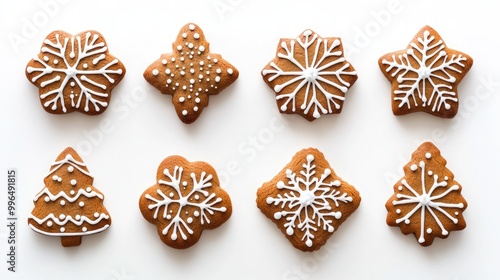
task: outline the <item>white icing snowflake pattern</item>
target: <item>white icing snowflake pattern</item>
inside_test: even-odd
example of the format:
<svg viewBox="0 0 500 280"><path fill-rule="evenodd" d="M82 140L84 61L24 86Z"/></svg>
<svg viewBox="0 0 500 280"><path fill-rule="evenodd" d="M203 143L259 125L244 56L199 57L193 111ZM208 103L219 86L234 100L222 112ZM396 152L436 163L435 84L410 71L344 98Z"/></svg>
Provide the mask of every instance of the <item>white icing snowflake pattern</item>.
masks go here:
<svg viewBox="0 0 500 280"><path fill-rule="evenodd" d="M421 186L415 187L409 185L407 181L404 178L398 188L402 192L403 187L409 190L414 195L397 194L396 196L399 200L394 200L391 204L396 205L416 204L414 208L402 217L396 220L396 224L403 222L407 224L410 224L410 219L416 212L420 210L420 231L418 239L418 243L423 243L426 241L424 231L428 234L432 233L432 229L430 228L425 229L425 220L427 212L433 218L441 230L441 235L448 235L449 232L444 227L441 221L437 216L435 211L437 211L456 224L458 223L458 219L454 217L442 208L456 208L460 209L464 208L464 203L449 203L443 202L440 200L452 192L460 190L458 185L454 185L450 187L443 192L437 195L433 195L434 191L439 188L444 188L448 187L448 178L446 175L441 182L439 180L439 176L432 171L426 169L426 165L424 161L420 161L419 165L413 164L410 168L412 172L417 172L420 167L421 174ZM433 183L428 192L426 190L426 177L433 177ZM429 159L431 158L431 154L427 153L425 158ZM396 209L396 214L401 214L401 209ZM422 188L420 194L418 188ZM455 212L455 216L460 213Z"/></svg>
<svg viewBox="0 0 500 280"><path fill-rule="evenodd" d="M162 230L162 234L166 236L169 230L173 230L170 239L174 241L180 236L184 240L189 239L186 234L193 234L193 230L189 227L197 218L202 225L206 223L210 224L209 215L213 215L215 211L222 212L226 212L226 207L215 207L218 203L222 202L222 198L216 197L216 193L211 193L205 189L212 187L211 181L213 176L202 172L198 181L194 172L190 174L192 182L192 188L187 195L183 195L181 188L188 185L188 181L182 181L183 167L175 166L172 175L168 169L163 170L163 174L170 180L159 180L158 184L168 188L169 192L164 192L158 188L156 192L162 199L157 199L148 194L144 197L152 202L148 207L150 210L154 210L153 218L158 219L160 208L164 207L161 217L169 221L167 226ZM174 214L174 210L169 206L173 204L178 204L178 209ZM180 216L185 214L185 219Z"/></svg>
<svg viewBox="0 0 500 280"><path fill-rule="evenodd" d="M409 109L413 106L431 107L432 112L441 111L442 107L448 111L451 107L450 102L458 103L458 99L456 91L453 84L459 82L457 79L464 69L467 58L463 54L449 56L445 49L446 47L443 41L430 34L429 30L425 30L422 37L418 37L418 44L413 42L404 54L397 57L393 54L391 60L382 59L382 64L387 66L385 70L389 74L392 70L391 77L397 77L398 89L394 91L394 100L399 102L398 108L405 106ZM429 84L432 88L431 92L426 91Z"/></svg>
<svg viewBox="0 0 500 280"><path fill-rule="evenodd" d="M299 172L303 177L297 177L296 173L289 169L286 170L287 183L280 181L276 187L281 190L288 190L284 195L278 194L277 197L266 197L267 204L273 204L280 207L285 210L274 212L274 218L278 220L284 218L288 221L284 225L287 235L293 235L297 227L303 234L302 240L309 247L313 246L314 233L320 228L331 233L335 230L332 225L332 219L340 219L342 215L341 211L333 211L331 203L338 207L340 202L345 203L350 203L353 199L345 193L342 193L337 189L342 183L338 180L327 182L332 172L329 168L325 169L320 177L316 176L316 165L312 163L314 160L314 155L308 154L306 163L302 165L303 169ZM308 213L312 211L312 215Z"/></svg>
<svg viewBox="0 0 500 280"><path fill-rule="evenodd" d="M304 116L310 115L310 110L313 109L312 116L315 120L323 114L334 113L332 106L337 110L341 109L341 104L345 99L344 95L357 78L356 72L343 56L340 39L331 40L322 38L310 30L305 30L301 37L291 40L287 43L282 41L277 57L283 61L282 63L271 62L262 72L263 76L272 75L265 79L270 83L279 78L285 78L284 82L274 84L273 90L277 93L276 100L284 100L280 108L281 112L291 109L292 113L299 109ZM296 104L296 99L303 94L303 104ZM291 66L297 71L286 71L282 68ZM308 57L311 48L314 52L313 57ZM348 78L349 82L344 77L352 76Z"/></svg>
<svg viewBox="0 0 500 280"><path fill-rule="evenodd" d="M97 113L108 106L111 89L122 79L125 69L119 60L110 55L103 37L99 33L89 31L73 36L63 32L58 32L50 35L44 40L40 55L34 58L26 69L27 75L31 82L40 87L40 97L46 110L50 112L60 110L64 113L79 110L88 113ZM104 78L96 79L99 75ZM43 90L49 86L50 90Z"/></svg>

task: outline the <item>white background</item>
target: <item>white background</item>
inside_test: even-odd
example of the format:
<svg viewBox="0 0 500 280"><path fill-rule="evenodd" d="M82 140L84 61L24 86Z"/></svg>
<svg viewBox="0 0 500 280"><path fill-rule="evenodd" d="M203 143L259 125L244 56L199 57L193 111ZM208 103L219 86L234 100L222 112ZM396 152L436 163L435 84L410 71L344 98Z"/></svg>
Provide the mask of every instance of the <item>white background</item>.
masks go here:
<svg viewBox="0 0 500 280"><path fill-rule="evenodd" d="M500 88L498 28L500 21L493 1L293 1L234 0L160 1L40 1L3 1L0 5L0 75L1 79L0 108L0 225L6 222L6 181L8 168L18 168L18 264L16 273L9 273L5 261L0 264L0 279L100 279L104 280L163 279L498 279L500 246L498 214L500 135L498 105ZM336 173L358 189L362 197L361 205L317 253L304 253L292 247L275 225L261 214L255 204L256 190L280 171L297 151L312 146L323 151ZM74 34L90 29L99 30L106 39L111 52L125 64L127 73L123 81L114 89L110 107L103 115L91 117L82 114L50 115L41 108L36 88L29 83L24 74L26 63L37 54L45 36L58 28ZM260 70L274 57L279 37L293 38L309 27L324 37L342 37L347 58L358 71L359 79L349 92L341 115L324 116L311 123L297 115L280 115L276 106L273 93L262 80ZM178 154L190 159L207 161L215 167L232 199L234 211L229 221L218 229L204 232L199 242L188 250L175 250L161 243L154 226L143 220L138 207L139 195L154 182L157 166L167 155ZM474 65L459 87L461 102L458 116L449 121L421 113L395 118L390 108L390 85L378 68L377 60L382 54L405 48L416 32L426 24L435 27L449 47L462 51L473 57ZM412 152L425 140L431 140L439 147L457 181L461 183L469 206L464 215L468 227L426 248L420 246L413 236L405 236L385 223L386 211L384 205ZM62 248L59 239L39 235L28 228L26 220L33 207L32 199L41 189L51 163L67 145L78 150L95 178L94 185L106 195L104 204L112 216L113 224L106 232L85 238L78 248ZM199 23L211 45L211 51L219 53L239 69L240 76L236 83L210 100L210 104L194 124L186 125L178 120L169 96L161 95L142 78L143 70L162 53L169 52L180 28L187 22ZM8 235L6 225L0 228L0 250L5 259Z"/></svg>

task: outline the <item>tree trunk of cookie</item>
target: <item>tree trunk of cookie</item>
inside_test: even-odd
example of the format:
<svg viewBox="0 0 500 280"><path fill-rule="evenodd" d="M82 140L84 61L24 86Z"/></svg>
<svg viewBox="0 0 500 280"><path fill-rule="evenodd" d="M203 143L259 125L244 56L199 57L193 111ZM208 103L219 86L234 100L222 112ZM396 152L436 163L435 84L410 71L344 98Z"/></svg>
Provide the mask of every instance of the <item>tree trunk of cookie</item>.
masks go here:
<svg viewBox="0 0 500 280"><path fill-rule="evenodd" d="M61 242L62 246L67 247L79 246L81 244L82 238L81 236L64 236L66 237L61 237Z"/></svg>

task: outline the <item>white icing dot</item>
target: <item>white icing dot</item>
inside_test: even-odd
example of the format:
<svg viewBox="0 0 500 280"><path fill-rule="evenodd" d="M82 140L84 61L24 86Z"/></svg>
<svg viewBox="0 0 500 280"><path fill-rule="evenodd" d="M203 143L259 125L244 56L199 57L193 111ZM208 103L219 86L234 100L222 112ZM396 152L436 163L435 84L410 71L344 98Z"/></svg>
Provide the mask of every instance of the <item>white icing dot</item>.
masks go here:
<svg viewBox="0 0 500 280"><path fill-rule="evenodd" d="M198 211L194 211L193 215L196 217L199 217L200 213Z"/></svg>
<svg viewBox="0 0 500 280"><path fill-rule="evenodd" d="M181 103L185 101L185 97L181 96L181 98L180 96L178 100L180 101L178 102L182 102Z"/></svg>
<svg viewBox="0 0 500 280"><path fill-rule="evenodd" d="M189 28L192 32L195 28L194 24L190 24L189 27Z"/></svg>
<svg viewBox="0 0 500 280"><path fill-rule="evenodd" d="M159 72L158 69L154 69L152 72L153 75L156 76L160 73Z"/></svg>
<svg viewBox="0 0 500 280"><path fill-rule="evenodd" d="M59 220L64 220L66 216L64 214L60 214L59 216Z"/></svg>
<svg viewBox="0 0 500 280"><path fill-rule="evenodd" d="M61 200L60 203L61 206L63 206L67 203L63 200Z"/></svg>
<svg viewBox="0 0 500 280"><path fill-rule="evenodd" d="M48 227L51 227L53 225L52 221L48 221L47 224Z"/></svg>
<svg viewBox="0 0 500 280"><path fill-rule="evenodd" d="M73 191L72 189L70 192L71 195L74 195L75 193L74 189Z"/></svg>
<svg viewBox="0 0 500 280"><path fill-rule="evenodd" d="M200 53L201 52L205 51L205 47L204 46L200 46L199 49Z"/></svg>
<svg viewBox="0 0 500 280"><path fill-rule="evenodd" d="M195 195L194 197L196 201L197 200L200 198L199 195Z"/></svg>
<svg viewBox="0 0 500 280"><path fill-rule="evenodd" d="M193 111L197 112L198 111L198 107L196 105L194 108L193 106Z"/></svg>
<svg viewBox="0 0 500 280"><path fill-rule="evenodd" d="M429 159L431 158L431 153L427 152L425 155L426 158Z"/></svg>
<svg viewBox="0 0 500 280"><path fill-rule="evenodd" d="M172 62L175 62L175 58L173 56L171 59Z"/></svg>
<svg viewBox="0 0 500 280"><path fill-rule="evenodd" d="M221 74L222 72L223 71L219 68L217 68L216 71L217 74Z"/></svg>
<svg viewBox="0 0 500 280"><path fill-rule="evenodd" d="M167 79L167 84L171 84L172 80L171 79Z"/></svg>
<svg viewBox="0 0 500 280"><path fill-rule="evenodd" d="M57 175L53 175L52 180L57 181L58 180L58 176Z"/></svg>
<svg viewBox="0 0 500 280"><path fill-rule="evenodd" d="M400 185L398 188L399 191L402 191L403 189L402 185L401 187Z"/></svg>
<svg viewBox="0 0 500 280"><path fill-rule="evenodd" d="M45 57L44 55L43 60L47 62L48 60L49 62L49 59L46 55Z"/></svg>
<svg viewBox="0 0 500 280"><path fill-rule="evenodd" d="M194 79L190 79L190 84L194 84L195 82L195 80Z"/></svg>
<svg viewBox="0 0 500 280"><path fill-rule="evenodd" d="M200 38L200 34L198 33L194 33L193 37L196 39L199 39Z"/></svg>
<svg viewBox="0 0 500 280"><path fill-rule="evenodd" d="M74 87L75 86L75 82L72 81L70 84L71 87ZM71 166L69 167L68 168L68 172L70 168L74 168ZM70 172L72 172L71 170Z"/></svg>
<svg viewBox="0 0 500 280"><path fill-rule="evenodd" d="M50 199L47 195L44 199L45 202L49 202L50 200Z"/></svg>
<svg viewBox="0 0 500 280"><path fill-rule="evenodd" d="M396 209L396 213L399 214L401 213L401 209Z"/></svg>
<svg viewBox="0 0 500 280"><path fill-rule="evenodd" d="M231 75L233 74L233 69L229 68L228 67L227 72L230 76Z"/></svg>
<svg viewBox="0 0 500 280"><path fill-rule="evenodd" d="M192 74L196 73L195 72L195 71L192 67L190 70L191 75Z"/></svg>
<svg viewBox="0 0 500 280"><path fill-rule="evenodd" d="M85 204L82 200L80 203L79 201L79 206L82 207L84 207Z"/></svg>
<svg viewBox="0 0 500 280"><path fill-rule="evenodd" d="M88 68L88 64L86 63L84 63L83 66L83 68L87 69Z"/></svg>
<svg viewBox="0 0 500 280"><path fill-rule="evenodd" d="M93 190L89 187L87 187L86 190L87 192L91 192Z"/></svg>
<svg viewBox="0 0 500 280"><path fill-rule="evenodd" d="M74 186L77 184L77 180L76 179L72 179L70 182L71 185Z"/></svg>
<svg viewBox="0 0 500 280"><path fill-rule="evenodd" d="M432 232L432 229L431 228L427 228L426 232L429 234L433 233Z"/></svg>
<svg viewBox="0 0 500 280"><path fill-rule="evenodd" d="M81 219L81 215L76 215L75 218L76 220L80 220Z"/></svg>
<svg viewBox="0 0 500 280"><path fill-rule="evenodd" d="M56 59L54 59L53 62L54 64L58 64L59 61Z"/></svg>
<svg viewBox="0 0 500 280"><path fill-rule="evenodd" d="M180 73L182 77L183 76L185 75L185 71L181 71Z"/></svg>
<svg viewBox="0 0 500 280"><path fill-rule="evenodd" d="M183 116L186 116L188 114L187 110L183 110L182 113Z"/></svg>
<svg viewBox="0 0 500 280"><path fill-rule="evenodd" d="M183 33L182 36L184 39L187 38L187 33Z"/></svg>
<svg viewBox="0 0 500 280"><path fill-rule="evenodd" d="M459 215L459 212L457 212L453 213L457 216Z"/></svg>
<svg viewBox="0 0 500 280"><path fill-rule="evenodd" d="M410 169L412 170L410 171L416 171L418 167L416 164L412 164L414 165L411 165Z"/></svg>
<svg viewBox="0 0 500 280"><path fill-rule="evenodd" d="M405 224L410 224L410 220L408 219L406 219L405 222Z"/></svg>
<svg viewBox="0 0 500 280"><path fill-rule="evenodd" d="M201 80L203 79L203 75L201 74L197 77ZM193 72L195 71L192 69L190 69L194 71Z"/></svg>
<svg viewBox="0 0 500 280"><path fill-rule="evenodd" d="M99 217L99 213L97 212L95 212L94 215L95 218L98 218Z"/></svg>
<svg viewBox="0 0 500 280"><path fill-rule="evenodd" d="M177 48L177 50L180 50L178 51L182 50L182 45L178 45Z"/></svg>
<svg viewBox="0 0 500 280"><path fill-rule="evenodd" d="M200 103L201 102L200 98L197 97L195 100L196 103Z"/></svg>
<svg viewBox="0 0 500 280"><path fill-rule="evenodd" d="M171 70L167 68L165 71L165 72L167 75L171 74Z"/></svg>
<svg viewBox="0 0 500 280"><path fill-rule="evenodd" d="M74 171L74 167L73 166L69 166L67 170L69 171L67 172L71 172L70 173Z"/></svg>
<svg viewBox="0 0 500 280"><path fill-rule="evenodd" d="M220 82L221 79L220 76L216 76L215 78L215 82Z"/></svg>
<svg viewBox="0 0 500 280"><path fill-rule="evenodd" d="M167 219L171 219L171 215L168 214L166 217Z"/></svg>
<svg viewBox="0 0 500 280"><path fill-rule="evenodd" d="M192 49L194 47L193 43L189 43L188 46L188 48Z"/></svg>
<svg viewBox="0 0 500 280"><path fill-rule="evenodd" d="M63 227L61 227L60 230L60 232L65 232L65 228Z"/></svg>
<svg viewBox="0 0 500 280"><path fill-rule="evenodd" d="M193 218L189 217L187 220L187 223L191 224L193 222Z"/></svg>
<svg viewBox="0 0 500 280"><path fill-rule="evenodd" d="M445 181L449 179L448 175L447 177L446 175L444 178Z"/></svg>
<svg viewBox="0 0 500 280"><path fill-rule="evenodd" d="M163 65L166 65L167 64L167 60L165 59L163 59L162 62Z"/></svg>
<svg viewBox="0 0 500 280"><path fill-rule="evenodd" d="M169 197L172 197L170 198L174 197L174 193L172 192L170 192L169 195Z"/></svg>
<svg viewBox="0 0 500 280"><path fill-rule="evenodd" d="M82 229L82 232L86 232L87 230L86 226L85 228L84 226Z"/></svg>
<svg viewBox="0 0 500 280"><path fill-rule="evenodd" d="M62 182L62 178L60 177L58 177L57 181L60 182Z"/></svg>

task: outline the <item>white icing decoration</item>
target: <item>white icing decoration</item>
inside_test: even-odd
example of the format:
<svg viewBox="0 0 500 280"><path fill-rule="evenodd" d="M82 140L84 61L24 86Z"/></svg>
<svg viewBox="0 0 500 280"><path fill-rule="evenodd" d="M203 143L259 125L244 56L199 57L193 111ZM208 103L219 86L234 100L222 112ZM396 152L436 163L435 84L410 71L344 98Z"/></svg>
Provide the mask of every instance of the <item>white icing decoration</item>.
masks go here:
<svg viewBox="0 0 500 280"><path fill-rule="evenodd" d="M153 75L156 76L160 73L159 72L158 69L154 69L152 72Z"/></svg>
<svg viewBox="0 0 500 280"><path fill-rule="evenodd" d="M188 239L187 234L193 234L193 230L187 225L194 221L192 217L186 217L185 221L180 214L187 209L184 207L193 207L197 209L193 212L193 217L199 217L199 224L210 223L209 215L213 215L216 212L226 212L226 207L216 207L223 199L219 197L216 197L216 193L211 193L206 189L211 187L212 175L204 172L200 174L191 173L192 187L189 192L185 196L181 191L181 179L183 172L183 167L175 166L172 174L168 168L163 171L168 180L159 180L158 182L163 188L167 188L176 193L176 199L169 198L161 189L157 189L158 199L146 193L145 198L152 202L148 206L149 210L154 210L153 219L163 218L169 220L167 226L162 230L162 234L166 235L171 229L173 233L169 236L171 240L177 240L179 234L184 241ZM169 208L170 204L174 204L178 205L178 209L172 217L166 213L173 213L172 209ZM196 195L202 196L204 201L199 201L193 202L191 197ZM164 207L162 215L158 216L161 207ZM197 175L199 175L199 180L197 179Z"/></svg>
<svg viewBox="0 0 500 280"><path fill-rule="evenodd" d="M51 167L52 167L48 175L46 176L48 176L57 170L61 167L66 164L69 164L80 171L81 172L86 175L93 178L93 176L87 171L82 168L86 168L86 164L82 162L80 162L73 158L73 156L69 154L67 154L65 158L59 161L52 163ZM55 179L54 179L57 175L52 176L53 180L57 180Z"/></svg>
<svg viewBox="0 0 500 280"><path fill-rule="evenodd" d="M63 200L61 200L60 203L61 206L63 206L67 203Z"/></svg>
<svg viewBox="0 0 500 280"><path fill-rule="evenodd" d="M85 204L82 200L80 203L79 201L79 206L82 207L84 207Z"/></svg>
<svg viewBox="0 0 500 280"><path fill-rule="evenodd" d="M182 113L183 116L186 116L188 114L187 110L183 110Z"/></svg>
<svg viewBox="0 0 500 280"><path fill-rule="evenodd" d="M281 48L277 55L281 59L286 60L298 70L290 71L286 71L280 68L276 63L272 62L268 65L273 69L266 69L262 71L264 76L270 75L272 76L266 77L267 81L271 82L280 77L284 77L284 82L275 86L274 91L279 94L276 97L277 100L285 99L284 104L280 108L281 111L287 111L291 101L291 111L301 110L306 116L313 107L313 117L317 119L323 114L333 113L332 103L336 110L341 107L337 100L344 101L345 97L339 94L339 92L346 93L351 84L345 81L341 76L353 76L357 75L356 71L349 71L350 65L344 58L339 39L335 40L328 46L328 40L320 38L317 34L312 35L312 31L308 30L303 33L303 36L289 42L282 42L280 46ZM302 104L296 104L297 95L305 86L304 101ZM320 93L327 102L327 109L322 105L317 96ZM338 64L342 66L333 72L326 69ZM311 48L315 49L312 59L307 55ZM296 55L298 53L305 54L304 58L299 61ZM335 88L335 90L328 90L324 87ZM298 45L299 50L294 49Z"/></svg>
<svg viewBox="0 0 500 280"><path fill-rule="evenodd" d="M233 69L229 68L228 67L227 72L230 76L231 75L233 74Z"/></svg>
<svg viewBox="0 0 500 280"><path fill-rule="evenodd" d="M449 56L445 50L446 46L442 40L436 41L434 36L431 36L430 32L427 30L423 32L423 37L418 37L418 43L412 42L410 47L406 53L397 57L393 55L390 61L383 59L382 64L387 65L386 72L391 73L392 78L397 76L398 88L394 92L394 100L399 102L398 108L400 108L406 105L408 109L421 106L423 107L432 106L432 112L441 111L443 106L448 111L451 107L450 102L458 103L457 93L453 91L453 86L465 66L464 62L468 59L461 54ZM431 92L427 92L426 86L432 86ZM411 64L418 65L416 68Z"/></svg>
<svg viewBox="0 0 500 280"><path fill-rule="evenodd" d="M72 179L70 182L71 185L74 186L78 183L77 182L75 179Z"/></svg>
<svg viewBox="0 0 500 280"><path fill-rule="evenodd" d="M36 201L45 194L45 196L44 200L47 202L50 201L56 201L61 198L63 198L69 202L72 203L79 199L82 195L88 198L98 197L100 200L104 199L103 195L100 194L94 191L88 192L82 189L79 189L75 196L71 196L73 197L68 196L65 192L62 191L55 195L52 194L46 186L40 193L35 196L34 201Z"/></svg>
<svg viewBox="0 0 500 280"><path fill-rule="evenodd" d="M431 159L431 153L427 152L425 155L426 159Z"/></svg>
<svg viewBox="0 0 500 280"><path fill-rule="evenodd" d="M80 226L85 222L92 225L96 225L97 224L103 220L105 220L109 219L109 215L108 215L104 213L95 213L98 214L93 216L97 219L93 220L85 216L80 216L80 219L76 219L69 215L65 216L61 214L59 218L57 217L52 213L50 213L45 217L41 219L38 218L32 215L30 215L30 219L32 219L36 222L41 225L47 221L50 220L56 224L60 226L64 226L69 222L70 222L78 226Z"/></svg>
<svg viewBox="0 0 500 280"><path fill-rule="evenodd" d="M87 232L87 228L86 227L82 227L82 232Z"/></svg>
<svg viewBox="0 0 500 280"><path fill-rule="evenodd" d="M74 171L74 167L72 166L70 166L67 168L68 172L72 173Z"/></svg>
<svg viewBox="0 0 500 280"><path fill-rule="evenodd" d="M414 208L401 218L397 219L396 222L398 224L404 221L408 225L410 222L410 218L420 209L420 232L418 238L418 243L425 243L425 238L424 233L426 213L429 213L441 230L441 235L448 235L448 231L444 227L442 223L434 211L437 211L456 224L458 223L458 219L454 218L446 211L442 208L464 208L464 203L447 203L442 201L442 198L446 196L451 192L460 190L458 185L454 185L437 195L433 196L433 192L438 188L444 188L448 187L448 182L444 181L439 182L439 176L434 173L432 185L427 192L426 187L426 163L421 160L418 166L421 170L421 179L420 194L415 187L410 186L405 179L401 180L402 185L412 193L412 195L398 194L396 195L397 199L392 202L393 205L397 205L416 204Z"/></svg>
<svg viewBox="0 0 500 280"><path fill-rule="evenodd" d="M49 108L55 112L60 104L63 112L67 112L66 105L79 109L83 104L85 112L90 112L89 103L93 104L93 110L98 112L109 104L101 99L107 99L108 95L105 90L110 86L116 82L110 75L121 75L124 69L111 69L118 64L118 60L114 59L105 65L101 65L99 68L87 69L88 65L85 62L81 67L79 66L83 59L94 57L93 64L96 64L107 56L107 47L103 41L96 43L100 36L87 31L85 38L77 37L75 43L75 37L65 38L61 43L60 34L55 34L55 42L45 38L41 52L53 55L59 58L63 63L58 64L61 68L54 68L36 56L33 60L42 65L38 67L29 66L26 70L30 74L38 71L39 74L31 78L32 83L50 74L57 73L52 79L45 79L39 84L42 88L52 84L59 84L57 88L40 95L40 100L46 100L43 104L44 107ZM75 103L73 99L71 104L66 104L64 94L68 83L74 88L74 83L78 84L80 90L77 94L78 98ZM96 75L100 75L106 78L110 85L102 84L92 79ZM66 54L68 46L72 46L70 56L73 60L75 56L75 48L78 55L75 61L67 61ZM101 89L104 91L96 90L96 87Z"/></svg>
<svg viewBox="0 0 500 280"><path fill-rule="evenodd" d="M190 24L189 27L189 28L192 32L195 28L194 24Z"/></svg>
<svg viewBox="0 0 500 280"><path fill-rule="evenodd" d="M331 233L335 230L331 224L333 219L340 219L343 214L339 211L334 211L329 204L332 202L338 207L340 202L345 203L350 203L353 199L345 193L341 194L342 193L335 188L340 186L340 181L327 181L332 173L330 169L324 169L322 174L316 174L316 165L313 164L314 156L310 154L306 158L306 163L302 165L303 169L299 172L303 177L298 176L290 169L286 169L286 177L288 182L279 181L276 185L277 189L288 191L283 195L279 194L275 197L268 196L266 199L267 204L280 205L283 210L274 213L274 218L278 220L283 219L287 220L284 226L288 235L293 235L297 227L303 234L301 240L309 247L313 246L314 233L319 227Z"/></svg>
<svg viewBox="0 0 500 280"><path fill-rule="evenodd" d="M31 224L29 224L30 228L36 232L42 234L49 236L59 237L64 236L79 236L90 235L98 233L103 231L109 228L109 224L104 225L103 227L92 231L82 232L75 232L61 233L57 233L45 232L35 227Z"/></svg>

